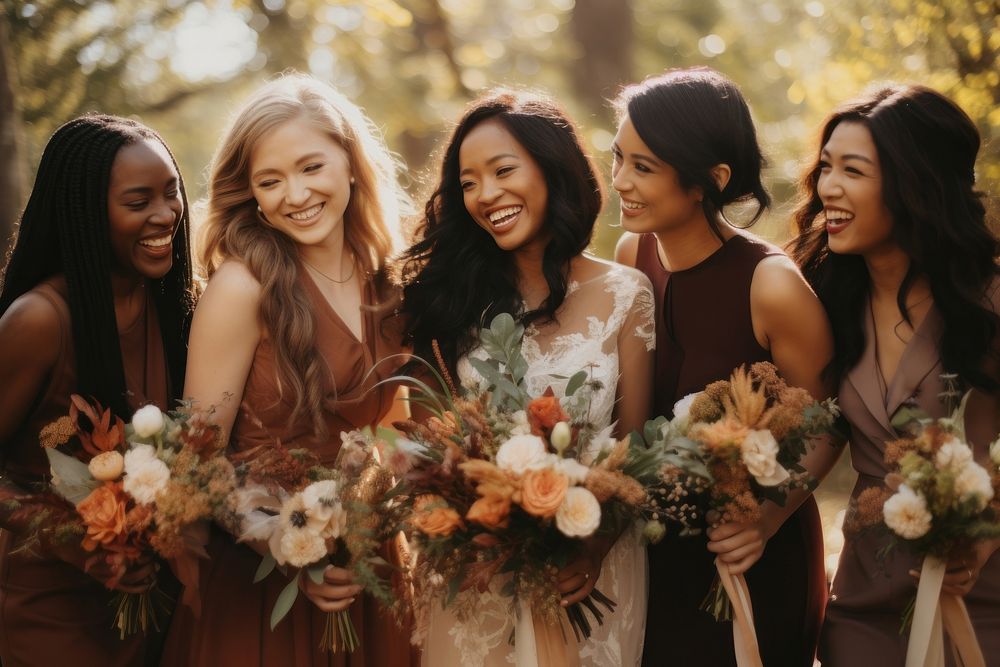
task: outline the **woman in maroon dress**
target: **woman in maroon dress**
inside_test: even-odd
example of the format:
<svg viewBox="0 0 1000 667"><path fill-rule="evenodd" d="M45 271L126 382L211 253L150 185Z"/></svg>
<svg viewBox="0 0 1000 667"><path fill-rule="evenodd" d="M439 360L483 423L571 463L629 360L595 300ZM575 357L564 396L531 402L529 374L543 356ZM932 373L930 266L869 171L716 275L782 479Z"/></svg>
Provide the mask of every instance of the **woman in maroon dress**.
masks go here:
<svg viewBox="0 0 1000 667"><path fill-rule="evenodd" d="M830 369L840 385L840 401L850 428L851 460L859 475L852 497L882 484L889 470L884 461L885 443L900 437L891 419L902 406L915 406L934 417L944 417L942 372L953 373L971 394L965 411L965 429L977 459L984 461L1000 427L1000 240L990 231L980 193L975 192L975 164L981 141L975 125L961 109L938 92L919 86L890 86L848 102L834 112L823 128L820 150L803 184L806 197L797 212L796 256L831 316L837 351ZM903 548L881 558L886 536L872 531L848 535L834 582L819 649L824 666L876 665L894 667L905 663L907 635L900 632L901 615L915 594L920 560ZM944 581L944 592L963 596L988 666L1000 666L1000 540L981 541L969 552L952 554Z"/></svg>
<svg viewBox="0 0 1000 667"><path fill-rule="evenodd" d="M75 119L57 130L46 146L0 289L0 453L2 457L1 501L36 491L50 473L47 459L39 442L39 430L67 413L72 392L94 397L124 420L147 402L166 410L183 385L186 334L192 303L187 208L181 176L167 147L155 132L129 119L96 115ZM102 552L86 553L81 546L43 545L39 554L19 552L31 513L10 514L8 504L0 505L0 659L5 667L69 664L91 667L143 665L157 660L142 634L121 640L113 625L112 593L104 585L114 576ZM132 568L114 588L128 592L146 591L152 580L152 562Z"/></svg>
<svg viewBox="0 0 1000 667"><path fill-rule="evenodd" d="M626 88L618 98L619 128L614 143L613 185L621 198L621 223L628 232L619 242L615 259L643 270L653 282L656 307L657 338L654 414L672 415L674 402L712 382L727 378L736 367L758 361L773 361L789 384L805 388L820 399L829 393L819 377L833 350L825 312L791 260L778 249L731 225L722 210L731 203L756 200L758 218L771 201L761 182L762 158L747 104L735 84L711 69L674 70ZM706 537L680 537L673 533L649 549L650 587L643 665L735 665L731 623L717 622L699 607L715 576L714 557L726 562L733 573L745 573L751 593L760 650L765 666L811 666L825 593L821 529L815 501L799 491L782 507L765 501L760 522L748 525L728 523L708 528ZM838 450L824 443L812 451L805 463L814 475L822 477L837 458Z"/></svg>
<svg viewBox="0 0 1000 667"><path fill-rule="evenodd" d="M393 405L391 387L372 388L396 369L392 363L378 363L400 351L401 334L395 323L396 292L385 276L385 262L391 248L390 225L396 225L403 196L397 183L394 164L361 110L330 87L308 76L287 76L265 85L242 106L215 157L211 171L206 243L203 257L210 278L193 320L185 394L203 406L214 406L214 418L237 452L270 442L310 450L326 465L334 464L343 432L381 421ZM298 580L302 592L285 619L271 631L268 618L287 579L277 570L259 584L252 583L264 546L241 543L219 529L214 536L201 577L202 612L198 620L186 608L179 611L172 626L164 663L186 667L363 665L369 667L404 667L416 663L407 632L355 584L348 570L328 565L321 584L304 575ZM350 608L361 646L353 653L325 653L320 649L327 613Z"/></svg>

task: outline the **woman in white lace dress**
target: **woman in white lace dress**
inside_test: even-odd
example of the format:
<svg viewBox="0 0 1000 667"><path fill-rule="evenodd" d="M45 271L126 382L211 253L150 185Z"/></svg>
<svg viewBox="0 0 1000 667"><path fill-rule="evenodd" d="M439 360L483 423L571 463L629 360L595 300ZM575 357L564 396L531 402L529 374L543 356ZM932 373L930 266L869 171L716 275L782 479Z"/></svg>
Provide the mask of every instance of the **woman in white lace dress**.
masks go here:
<svg viewBox="0 0 1000 667"><path fill-rule="evenodd" d="M637 271L585 255L603 199L600 183L568 117L544 96L500 90L475 101L458 124L444 153L440 180L427 205L418 242L406 252L404 304L415 354L433 359L432 342L436 340L450 372L464 381L476 380L467 356L475 355L478 329L502 311L514 314L526 327L522 352L530 367L525 379L530 393L538 396L550 385L557 396L564 396L566 377L585 367L603 384L590 409L595 425L616 424L614 434L621 437L640 427L649 414L654 344L653 303L648 279ZM639 665L643 641L647 582L645 552L635 526L627 526L620 536L592 540L582 554L557 575L564 606L584 599L595 586L619 605L576 649L582 666ZM480 667L515 664L514 647L509 643L516 616L511 599L498 594L503 581L496 577L490 593L458 601L447 609L417 610L424 620L424 665Z"/></svg>

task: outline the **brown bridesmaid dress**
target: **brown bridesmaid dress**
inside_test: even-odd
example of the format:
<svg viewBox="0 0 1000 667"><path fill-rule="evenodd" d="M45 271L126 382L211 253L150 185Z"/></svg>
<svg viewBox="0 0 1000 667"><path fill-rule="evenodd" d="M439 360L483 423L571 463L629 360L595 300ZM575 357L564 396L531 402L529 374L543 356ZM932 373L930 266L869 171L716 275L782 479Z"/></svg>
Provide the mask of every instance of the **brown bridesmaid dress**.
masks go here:
<svg viewBox="0 0 1000 667"><path fill-rule="evenodd" d="M170 630L163 664L181 667L322 667L332 666L403 667L419 664L419 655L409 644L409 628L402 628L366 594L359 596L349 609L361 644L353 654L325 652L319 648L327 616L301 593L289 614L271 631L269 617L278 595L289 581L277 570L257 585L252 582L261 557L246 545L237 544L232 537L216 528L209 548L210 560L202 562L200 590L202 605L201 618L195 619L188 608L179 606ZM327 387L336 409L325 413L329 436L319 443L314 437L308 416L287 424L292 407L289 399L280 397L273 346L267 338L261 341L256 351L232 435L231 447L240 452L278 439L287 448L310 448L324 464L334 464L341 441L339 433L377 423L391 407L394 386L368 391L376 382L393 374L400 364L395 360L380 361L400 351L401 330L391 305L395 296L391 289L378 289L372 281L366 282L363 306L363 341L359 341L335 312L306 272L300 267L299 279L312 305L316 326L317 346L337 385Z"/></svg>
<svg viewBox="0 0 1000 667"><path fill-rule="evenodd" d="M121 640L113 624L112 593L99 582L62 560L43 555L11 554L21 544L17 535L0 530L0 659L5 667L71 665L78 667L136 666L154 660L149 643L140 634ZM42 283L32 291L46 298L58 312L61 328L61 342L58 360L30 416L3 447L4 476L28 491L35 489L49 474L49 464L38 439L41 428L69 412L70 396L76 388L75 359L65 279L57 276ZM165 358L154 306L126 330L119 332L130 408L135 409L151 402L166 410L169 396ZM152 297L147 291L147 304L152 305Z"/></svg>
<svg viewBox="0 0 1000 667"><path fill-rule="evenodd" d="M770 353L759 345L753 333L750 308L750 287L757 264L767 256L782 254L778 248L743 235L733 236L704 261L684 271L668 272L660 262L655 235L643 234L639 240L636 266L653 282L656 311L657 333L654 414L672 416L674 402L714 381L726 379L738 365L770 360ZM761 655L766 667L811 666L826 592L821 525L815 501L810 497L783 525L768 542L763 556L747 573ZM707 549L707 536L680 537L669 529L666 538L648 549L650 582L643 664L649 667L672 665L716 667L735 665L731 622L716 622L711 615L698 609L715 577L714 556Z"/></svg>
<svg viewBox="0 0 1000 667"><path fill-rule="evenodd" d="M883 562L875 556L886 544L886 535L868 531L859 535L846 535L821 635L820 658L824 667L852 667L857 665L904 666L908 635L900 632L902 612L916 593L916 580L907 573L911 569L920 570L920 560L903 549L894 550ZM891 424L892 415L903 405L914 405L933 417L944 416L945 409L938 397L943 388L940 375L943 371L937 345L944 325L939 311L932 307L906 347L895 374L886 387L876 360L874 325L870 309L866 306L865 326L866 346L859 363L849 372L840 387L839 402L851 427L850 442L852 463L859 476L851 498L855 498L865 489L882 484L888 471L883 458L885 443L899 436ZM1000 552L993 553L965 601L988 666L1000 667ZM968 404L965 421L967 433L979 449L986 446L996 437L996 416L988 401L974 395ZM1000 312L1000 279L992 285L993 309Z"/></svg>

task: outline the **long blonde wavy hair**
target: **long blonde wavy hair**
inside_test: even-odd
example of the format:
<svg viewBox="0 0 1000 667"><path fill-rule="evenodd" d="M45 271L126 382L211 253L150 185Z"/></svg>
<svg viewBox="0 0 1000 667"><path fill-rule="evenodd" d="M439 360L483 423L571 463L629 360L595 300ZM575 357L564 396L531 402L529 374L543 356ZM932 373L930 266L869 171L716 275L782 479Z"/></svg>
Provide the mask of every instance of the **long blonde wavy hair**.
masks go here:
<svg viewBox="0 0 1000 667"><path fill-rule="evenodd" d="M317 437L326 436L324 378L329 372L315 345L316 330L312 307L298 281L298 248L291 238L261 221L251 189L250 158L257 141L274 128L293 119L307 118L347 151L354 183L344 217L345 241L369 281L381 272L393 250L393 229L398 229L400 216L410 205L397 180L398 164L385 146L376 127L357 106L333 88L309 76L290 74L269 82L253 94L238 111L214 157L210 169L209 197L201 257L207 278L228 258L243 262L263 288L259 315L274 349L281 396L287 392L294 399L289 425L304 413L310 417Z"/></svg>

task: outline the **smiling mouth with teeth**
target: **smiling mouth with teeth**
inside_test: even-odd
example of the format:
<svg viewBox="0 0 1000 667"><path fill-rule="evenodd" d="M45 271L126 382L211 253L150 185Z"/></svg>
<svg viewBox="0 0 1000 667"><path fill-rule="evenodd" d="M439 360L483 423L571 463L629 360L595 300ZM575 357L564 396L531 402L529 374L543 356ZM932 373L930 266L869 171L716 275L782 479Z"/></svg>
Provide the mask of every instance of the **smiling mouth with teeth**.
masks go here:
<svg viewBox="0 0 1000 667"><path fill-rule="evenodd" d="M518 206L511 206L492 212L488 217L492 225L498 226L511 221L522 209L524 207Z"/></svg>
<svg viewBox="0 0 1000 667"><path fill-rule="evenodd" d="M847 221L853 219L854 215L848 212L839 210L827 210L824 212L826 221L837 222Z"/></svg>
<svg viewBox="0 0 1000 667"><path fill-rule="evenodd" d="M645 204L630 201L622 199L621 201L624 208L631 210L636 210L645 207Z"/></svg>
<svg viewBox="0 0 1000 667"><path fill-rule="evenodd" d="M306 210L288 214L292 219L302 221L307 220L315 216L323 207L324 204L320 203Z"/></svg>
<svg viewBox="0 0 1000 667"><path fill-rule="evenodd" d="M172 241L172 234L168 234L161 237L139 241L140 245L152 248L157 248L169 245Z"/></svg>

